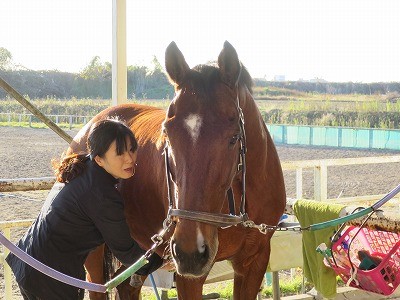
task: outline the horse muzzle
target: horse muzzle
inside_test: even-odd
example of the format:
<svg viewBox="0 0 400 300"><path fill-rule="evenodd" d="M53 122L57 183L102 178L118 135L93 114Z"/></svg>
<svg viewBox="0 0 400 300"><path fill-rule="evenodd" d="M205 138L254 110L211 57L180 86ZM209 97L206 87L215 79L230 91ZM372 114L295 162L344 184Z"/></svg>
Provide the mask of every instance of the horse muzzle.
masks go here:
<svg viewBox="0 0 400 300"><path fill-rule="evenodd" d="M178 223L170 243L171 252L178 274L188 277L200 277L205 275L210 271L218 249L218 231L216 227L209 225L187 220L183 220Z"/></svg>

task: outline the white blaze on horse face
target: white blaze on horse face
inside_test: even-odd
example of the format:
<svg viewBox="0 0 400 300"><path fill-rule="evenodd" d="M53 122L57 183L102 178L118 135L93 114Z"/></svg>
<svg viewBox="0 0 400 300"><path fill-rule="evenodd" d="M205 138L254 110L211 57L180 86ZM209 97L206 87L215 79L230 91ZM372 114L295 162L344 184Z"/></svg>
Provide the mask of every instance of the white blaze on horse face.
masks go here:
<svg viewBox="0 0 400 300"><path fill-rule="evenodd" d="M202 118L198 115L194 114L190 114L184 121L184 123L190 134L194 143L196 142L198 137L200 133L200 129L202 124Z"/></svg>
<svg viewBox="0 0 400 300"><path fill-rule="evenodd" d="M203 253L205 250L205 242L204 237L199 227L197 225L197 244L199 253Z"/></svg>

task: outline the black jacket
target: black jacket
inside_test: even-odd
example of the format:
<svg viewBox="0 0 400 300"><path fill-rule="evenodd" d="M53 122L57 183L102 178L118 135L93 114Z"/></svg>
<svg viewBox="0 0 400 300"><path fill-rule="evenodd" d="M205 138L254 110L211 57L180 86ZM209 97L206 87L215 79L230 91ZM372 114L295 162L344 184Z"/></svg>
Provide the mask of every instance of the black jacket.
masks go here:
<svg viewBox="0 0 400 300"><path fill-rule="evenodd" d="M83 265L89 252L105 242L117 258L125 265L130 265L145 253L131 237L124 215L124 202L116 187L118 181L93 161L88 160L84 172L67 184L58 192L55 186L47 198L37 219L28 230L24 237L18 243L18 247L45 264L61 272L79 279L85 279L85 271ZM17 281L21 287L38 297L42 299L83 299L84 291L57 281L37 271L10 253L6 259L14 273ZM144 275L150 273L161 265L161 258L154 254L149 264L137 272Z"/></svg>

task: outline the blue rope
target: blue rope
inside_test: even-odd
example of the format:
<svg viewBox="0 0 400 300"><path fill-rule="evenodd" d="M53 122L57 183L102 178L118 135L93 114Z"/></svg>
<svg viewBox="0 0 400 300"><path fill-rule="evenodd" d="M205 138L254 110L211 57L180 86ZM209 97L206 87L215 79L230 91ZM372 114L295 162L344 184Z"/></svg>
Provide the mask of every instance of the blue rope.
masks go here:
<svg viewBox="0 0 400 300"><path fill-rule="evenodd" d="M153 274L150 274L149 276L154 292L156 296L157 300L161 300L161 299L158 293L156 284L154 278Z"/></svg>

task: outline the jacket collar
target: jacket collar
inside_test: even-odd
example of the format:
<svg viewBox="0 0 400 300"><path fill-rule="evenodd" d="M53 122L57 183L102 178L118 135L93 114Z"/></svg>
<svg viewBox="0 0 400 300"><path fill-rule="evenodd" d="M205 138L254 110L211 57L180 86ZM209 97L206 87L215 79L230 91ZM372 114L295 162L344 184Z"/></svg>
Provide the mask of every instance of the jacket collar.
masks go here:
<svg viewBox="0 0 400 300"><path fill-rule="evenodd" d="M94 161L90 160L88 160L88 163L90 167L94 172L96 175L94 176L100 176L103 180L108 181L112 184L114 185L118 183L119 183L119 179L117 179L100 166Z"/></svg>

